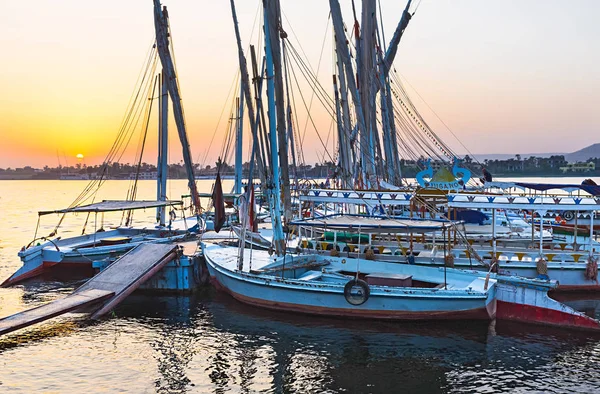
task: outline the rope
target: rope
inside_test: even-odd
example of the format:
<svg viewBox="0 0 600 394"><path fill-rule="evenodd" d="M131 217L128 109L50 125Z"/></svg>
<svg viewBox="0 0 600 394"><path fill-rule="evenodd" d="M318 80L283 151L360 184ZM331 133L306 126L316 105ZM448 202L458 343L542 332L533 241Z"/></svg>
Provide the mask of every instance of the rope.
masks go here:
<svg viewBox="0 0 600 394"><path fill-rule="evenodd" d="M537 260L536 267L536 268L538 275L547 275L548 273L548 267L547 262L545 259L541 258Z"/></svg>
<svg viewBox="0 0 600 394"><path fill-rule="evenodd" d="M139 153L137 166L135 178L131 190L131 201L135 200L137 193L137 188L141 166L147 135L153 104L152 106L155 91L156 87L159 83L159 79L157 75L155 78L155 84L153 84L152 90L148 99L147 114L144 127L144 131L142 135L142 139L140 148ZM127 215L126 226L129 226L131 222L133 214L133 210L129 210Z"/></svg>
<svg viewBox="0 0 600 394"><path fill-rule="evenodd" d="M586 280L592 280L598 282L598 265L597 258L590 256L586 265L585 276Z"/></svg>
<svg viewBox="0 0 600 394"><path fill-rule="evenodd" d="M72 208L82 204L91 199L93 203L100 187L106 180L109 166L114 163L120 161L129 143L140 118L144 106L143 101L140 97L141 91L147 91L151 80L150 75L153 75L158 61L158 54L156 50L156 46L152 44L147 54L147 58L139 73L132 93L129 100L127 109L124 115L115 140L103 162L101 173L99 177L90 181L83 190L73 201L67 208ZM55 236L67 213L63 213L50 236Z"/></svg>

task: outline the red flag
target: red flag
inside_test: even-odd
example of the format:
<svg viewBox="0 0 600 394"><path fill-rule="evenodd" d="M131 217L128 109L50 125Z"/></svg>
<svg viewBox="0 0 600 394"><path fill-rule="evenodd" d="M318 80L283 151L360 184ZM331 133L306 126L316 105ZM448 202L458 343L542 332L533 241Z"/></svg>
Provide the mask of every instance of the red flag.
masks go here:
<svg viewBox="0 0 600 394"><path fill-rule="evenodd" d="M249 227L253 232L254 230L255 214L255 207L254 190L253 185L250 185L250 193L249 208L248 212L249 216Z"/></svg>
<svg viewBox="0 0 600 394"><path fill-rule="evenodd" d="M223 194L220 173L217 173L215 185L212 196L215 211L214 218L214 228L217 233L221 230L225 222L225 211Z"/></svg>

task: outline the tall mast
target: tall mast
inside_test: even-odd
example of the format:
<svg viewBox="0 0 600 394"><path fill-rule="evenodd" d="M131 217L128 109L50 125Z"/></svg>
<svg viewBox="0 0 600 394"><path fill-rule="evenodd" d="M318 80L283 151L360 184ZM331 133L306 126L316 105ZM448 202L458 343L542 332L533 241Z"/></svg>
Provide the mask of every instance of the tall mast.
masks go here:
<svg viewBox="0 0 600 394"><path fill-rule="evenodd" d="M283 212L286 223L292 220L291 195L289 176L288 151L284 93L283 74L281 51L280 38L284 39L287 35L281 27L281 20L279 0L263 0L265 7L265 30L268 30L269 43L265 53L270 54L273 65L274 89L274 95L276 106L276 125L278 144L278 150L281 178L276 178L275 181L280 181L283 186ZM267 31L264 36L267 37Z"/></svg>
<svg viewBox="0 0 600 394"><path fill-rule="evenodd" d="M280 164L283 165L280 161L282 155L278 155L278 125L276 114L276 107L275 67L273 59L272 41L273 41L271 25L268 9L268 2L264 1L265 50L266 60L267 88L269 127L272 178L270 183L267 187L271 197L272 205L271 214L273 229L273 242L277 256L284 254L285 248L285 243L281 219L281 209L280 198L281 194L280 181ZM285 133L285 118L283 118L283 123L279 123ZM283 150L285 154L286 163L287 165L287 150ZM277 39L276 32L275 39Z"/></svg>
<svg viewBox="0 0 600 394"><path fill-rule="evenodd" d="M404 10L401 18L396 29L385 54L384 61L385 66L386 64L386 76L389 71L396 55L398 46L404 32L412 16L411 15L408 10L409 10L412 0L408 0L407 4Z"/></svg>
<svg viewBox="0 0 600 394"><path fill-rule="evenodd" d="M342 118L341 111L342 106L340 102L336 75L333 75L333 82L336 113L336 117L338 134L339 156L339 165L341 172L342 188L350 188L349 179L349 153L346 148L347 138L344 128L344 122Z"/></svg>
<svg viewBox="0 0 600 394"><path fill-rule="evenodd" d="M385 156L385 167L382 172L385 176L384 179L389 182L395 182L395 169L396 157L394 154L394 145L396 140L392 138L392 126L394 121L393 112L393 108L388 108L387 94L389 83L383 70L383 54L381 48L381 42L385 40L382 25L381 28L381 35L379 27L377 30L377 38L378 48L376 52L378 67L378 72L379 84L375 86L375 90L379 89L381 113L382 132ZM385 46L385 41L383 45Z"/></svg>
<svg viewBox="0 0 600 394"><path fill-rule="evenodd" d="M168 92L164 72L160 75L161 87L161 93L159 101L159 119L158 152L157 175L157 201L166 201L166 186L168 174ZM165 218L165 213L166 209L164 206L157 208L157 218L160 226L164 226L166 221Z"/></svg>
<svg viewBox="0 0 600 394"><path fill-rule="evenodd" d="M340 135L343 137L339 141L340 156L342 152L347 161L342 165L342 169L345 173L342 176L343 188L352 188L351 175L353 171L350 164L355 161L355 152L351 147L355 145L355 137L354 133L351 133L352 127L350 119L350 115L346 83L346 77L343 65L338 54L337 56L336 63L339 79L339 93L340 99L339 103L341 115L341 120L338 114L338 123L341 123ZM337 81L334 79L334 88ZM352 74L349 78L353 78ZM352 158L350 155L352 152Z"/></svg>
<svg viewBox="0 0 600 394"><path fill-rule="evenodd" d="M235 169L235 174L234 193L240 194L242 190L243 166L242 160L243 136L243 125L244 103L244 91L243 80L240 84L240 96L237 102L236 135Z"/></svg>
<svg viewBox="0 0 600 394"><path fill-rule="evenodd" d="M398 46L404 32L412 16L409 11L412 0L408 0L400 20L384 56L382 64L382 70L379 71L384 74L385 92L383 90L379 93L384 93L385 97L389 127L393 159L393 168L394 178L390 181L396 185L400 185L402 180L401 165L398 150L398 144L395 126L390 82L389 81L389 73L396 55Z"/></svg>
<svg viewBox="0 0 600 394"><path fill-rule="evenodd" d="M234 0L230 0L235 33L238 50L238 55L241 79L241 85L244 95L248 112L253 141L253 146L252 151L255 153L258 141L257 117L256 117L250 89L248 70L246 58L243 51L235 7ZM249 178L251 179L254 165L254 160L250 160ZM259 164L259 171L264 174L264 168L261 160L256 160Z"/></svg>
<svg viewBox="0 0 600 394"><path fill-rule="evenodd" d="M174 65L169 48L169 28L168 15L166 7L161 8L159 0L154 0L154 16L157 48L165 76L166 85L173 105L173 110L179 138L182 146L184 162L188 179L188 186L190 190L196 215L200 214L200 202L196 184L189 142L187 137L186 128L177 79Z"/></svg>
<svg viewBox="0 0 600 394"><path fill-rule="evenodd" d="M361 134L366 132L366 127L363 108L359 95L356 81L353 76L355 75L354 70L352 66L350 54L346 39L342 15L340 5L338 0L329 0L333 27L334 27L334 33L336 49L339 61L341 61L343 65L347 83L354 103L357 120L358 133ZM361 151L367 147L361 146ZM354 162L358 163L358 159Z"/></svg>
<svg viewBox="0 0 600 394"><path fill-rule="evenodd" d="M376 13L376 0L363 0L362 5L362 19L360 41L360 60L359 67L360 93L364 112L365 126L366 124L365 132L361 136L361 142L363 167L369 177L377 173L375 165L375 147L377 135L375 109L375 63L374 65L375 51Z"/></svg>
<svg viewBox="0 0 600 394"><path fill-rule="evenodd" d="M287 119L286 117L287 125L287 141L290 147L290 152L292 159L292 167L294 171L294 184L297 191L299 184L298 179L296 156L295 143L292 115L291 100L290 100L288 71L287 66L287 54L285 44L285 40L282 40L284 73L285 79L286 97L287 107L286 111Z"/></svg>
<svg viewBox="0 0 600 394"><path fill-rule="evenodd" d="M258 170L260 175L261 183L266 185L267 173L267 163L270 162L270 151L268 150L266 133L265 129L266 125L262 100L262 90L266 66L265 65L266 61L263 57L263 63L261 68L261 72L259 75L258 67L254 45L250 45L251 58L253 73L254 96L256 101L256 119L257 135L253 146L256 146L256 154L255 158L259 168Z"/></svg>

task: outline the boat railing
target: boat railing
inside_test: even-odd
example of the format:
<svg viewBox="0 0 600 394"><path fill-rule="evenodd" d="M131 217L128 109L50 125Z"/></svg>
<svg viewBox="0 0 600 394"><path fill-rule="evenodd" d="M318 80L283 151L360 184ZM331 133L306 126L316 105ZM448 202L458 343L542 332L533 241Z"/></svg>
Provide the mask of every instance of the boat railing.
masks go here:
<svg viewBox="0 0 600 394"><path fill-rule="evenodd" d="M406 259L409 255L411 250L408 245L382 245L359 243L351 243L302 239L299 245L300 251L304 253L332 254L349 257L353 258L366 256L369 250L373 251L376 260L378 255L385 259L394 256ZM496 253L492 247L480 248L467 248L463 245L451 245L445 253L453 255L455 259L471 259L479 257L487 262L493 260L495 254L495 259L503 261L537 261L540 257L540 251L536 248L497 248ZM542 258L549 262L574 263L585 263L589 254L584 245L577 245L575 250L564 242L542 250ZM443 262L443 251L440 245L425 244L423 249L412 251L418 257L438 258Z"/></svg>

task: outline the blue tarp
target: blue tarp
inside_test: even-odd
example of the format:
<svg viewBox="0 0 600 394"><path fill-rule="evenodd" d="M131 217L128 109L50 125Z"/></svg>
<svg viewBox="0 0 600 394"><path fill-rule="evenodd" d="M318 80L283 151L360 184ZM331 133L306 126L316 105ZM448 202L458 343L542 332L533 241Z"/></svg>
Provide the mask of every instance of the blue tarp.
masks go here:
<svg viewBox="0 0 600 394"><path fill-rule="evenodd" d="M456 218L454 210L450 210L449 215L449 220L460 220L470 224L476 224L483 225L485 221L489 220L489 217L485 214L479 211L473 210L460 210L456 212Z"/></svg>

